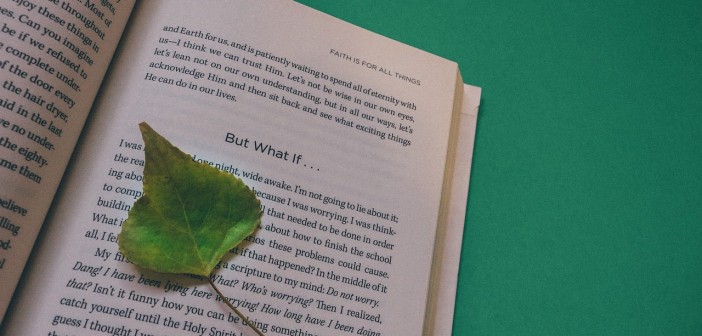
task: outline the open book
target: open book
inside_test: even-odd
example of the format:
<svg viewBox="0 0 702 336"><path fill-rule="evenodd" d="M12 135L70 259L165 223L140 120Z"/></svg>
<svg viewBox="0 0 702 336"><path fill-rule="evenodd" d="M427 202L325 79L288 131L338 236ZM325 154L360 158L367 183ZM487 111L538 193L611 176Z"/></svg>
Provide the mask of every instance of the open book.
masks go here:
<svg viewBox="0 0 702 336"><path fill-rule="evenodd" d="M2 335L244 335L250 332L200 278L152 273L132 265L117 249L116 238L132 204L142 194L143 146L137 124L143 120L198 161L205 162L241 178L260 196L264 216L259 230L223 259L212 278L239 309L267 335L450 335L479 89L463 85L457 64L363 30L291 1L146 1L136 4L128 0L15 0L0 2L0 312Z"/></svg>

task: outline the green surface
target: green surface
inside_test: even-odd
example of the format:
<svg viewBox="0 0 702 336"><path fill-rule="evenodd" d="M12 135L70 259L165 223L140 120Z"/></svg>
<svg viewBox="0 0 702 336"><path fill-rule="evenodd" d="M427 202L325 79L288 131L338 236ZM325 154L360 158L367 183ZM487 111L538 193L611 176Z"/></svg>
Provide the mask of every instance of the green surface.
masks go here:
<svg viewBox="0 0 702 336"><path fill-rule="evenodd" d="M305 0L301 2L368 29L459 62L465 81L483 87L454 328L454 335L702 335L702 1L607 1L581 2L543 1L506 3L491 1L335 1Z"/></svg>

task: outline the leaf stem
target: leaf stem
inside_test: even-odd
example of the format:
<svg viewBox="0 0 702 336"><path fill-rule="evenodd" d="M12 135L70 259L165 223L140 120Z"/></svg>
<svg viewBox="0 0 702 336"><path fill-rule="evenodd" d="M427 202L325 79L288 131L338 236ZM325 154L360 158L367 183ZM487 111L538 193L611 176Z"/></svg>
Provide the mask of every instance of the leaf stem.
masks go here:
<svg viewBox="0 0 702 336"><path fill-rule="evenodd" d="M227 305L230 309L234 311L244 322L260 336L266 336L253 324L235 307L230 303L228 298L223 295L214 283L211 278L211 276L207 277L208 281L211 286Z"/></svg>

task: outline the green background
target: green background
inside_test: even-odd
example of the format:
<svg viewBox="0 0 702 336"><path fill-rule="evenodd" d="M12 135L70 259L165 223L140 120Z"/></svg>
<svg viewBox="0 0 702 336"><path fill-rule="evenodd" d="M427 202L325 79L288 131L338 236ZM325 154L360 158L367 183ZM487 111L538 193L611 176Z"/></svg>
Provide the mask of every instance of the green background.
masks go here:
<svg viewBox="0 0 702 336"><path fill-rule="evenodd" d="M483 87L473 165L454 326L454 335L702 335L702 1L511 1L344 1L302 0L303 3L370 30L458 62L466 82Z"/></svg>

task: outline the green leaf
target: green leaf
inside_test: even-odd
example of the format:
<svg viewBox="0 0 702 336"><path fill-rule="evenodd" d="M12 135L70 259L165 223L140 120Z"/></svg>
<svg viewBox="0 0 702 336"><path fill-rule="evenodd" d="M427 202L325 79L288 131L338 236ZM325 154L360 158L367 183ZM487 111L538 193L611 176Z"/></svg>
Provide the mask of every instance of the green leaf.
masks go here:
<svg viewBox="0 0 702 336"><path fill-rule="evenodd" d="M157 133L148 124L141 122L140 128L145 145L145 164L143 184L144 195L136 201L123 225L118 241L120 250L132 262L142 267L164 273L183 273L208 276L223 256L257 228L261 218L260 203L253 192L239 179L206 164L196 162Z"/></svg>

